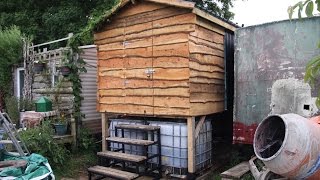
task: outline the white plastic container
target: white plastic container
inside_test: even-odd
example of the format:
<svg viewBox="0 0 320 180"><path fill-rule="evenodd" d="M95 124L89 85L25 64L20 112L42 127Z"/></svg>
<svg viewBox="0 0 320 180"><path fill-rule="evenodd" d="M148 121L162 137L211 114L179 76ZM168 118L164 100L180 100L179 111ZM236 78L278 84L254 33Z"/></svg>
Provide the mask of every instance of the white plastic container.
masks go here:
<svg viewBox="0 0 320 180"><path fill-rule="evenodd" d="M183 175L187 174L188 160L187 125L186 123L180 123L164 121L147 121L150 125L159 126L161 127L160 133L161 135L161 157L162 162L163 170L170 174ZM212 126L210 120L206 120L201 129L198 137L196 140L196 169L200 170L207 167L212 164ZM111 119L111 123L110 128L111 136L114 136L114 130L115 125L120 124L143 124L142 120ZM142 148L135 146L125 145L125 151L132 154L142 154ZM125 137L139 139L143 139L143 133L131 131L130 134L127 129L125 132ZM149 151L150 155L157 153L157 146L156 145L149 147ZM122 146L115 143L111 143L111 148L118 148ZM151 163L157 163L157 157L148 161ZM157 139L157 136L154 137Z"/></svg>

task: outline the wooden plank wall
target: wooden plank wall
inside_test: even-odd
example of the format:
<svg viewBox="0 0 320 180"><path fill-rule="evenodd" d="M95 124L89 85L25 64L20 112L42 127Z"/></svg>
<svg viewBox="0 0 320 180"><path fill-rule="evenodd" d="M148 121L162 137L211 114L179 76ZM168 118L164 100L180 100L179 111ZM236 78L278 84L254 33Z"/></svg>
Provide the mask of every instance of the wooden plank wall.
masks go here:
<svg viewBox="0 0 320 180"><path fill-rule="evenodd" d="M221 28L197 16L196 28L195 32L190 33L189 39L190 61L190 91L191 115L195 116L216 113L224 110L224 94L225 90L224 79L225 75L224 64L224 30Z"/></svg>
<svg viewBox="0 0 320 180"><path fill-rule="evenodd" d="M100 32L95 34L95 42L98 46L99 72L99 101L98 110L101 112L108 112L132 114L145 115L189 115L190 102L189 101L189 77L190 73L189 68L189 33L195 31L196 14L191 13L191 10L145 2L141 4L130 5L124 8L111 19L111 23L107 24ZM154 72L149 78L146 73L146 68L153 68Z"/></svg>
<svg viewBox="0 0 320 180"><path fill-rule="evenodd" d="M53 109L57 110L58 108L68 114L71 114L73 109L73 103L74 99L72 91L72 83L68 79L64 77L55 70L59 67L61 63L63 57L63 53L69 49L63 48L48 50L44 49L33 52L35 60L39 60L40 59L46 62L46 73L42 72L43 73L33 74L32 91L32 100L35 101L39 100L40 97L45 96L52 100L53 105ZM59 90L56 84L61 80L61 84ZM56 76L55 79L56 83L53 83L54 79L54 76ZM58 102L55 102L57 98Z"/></svg>

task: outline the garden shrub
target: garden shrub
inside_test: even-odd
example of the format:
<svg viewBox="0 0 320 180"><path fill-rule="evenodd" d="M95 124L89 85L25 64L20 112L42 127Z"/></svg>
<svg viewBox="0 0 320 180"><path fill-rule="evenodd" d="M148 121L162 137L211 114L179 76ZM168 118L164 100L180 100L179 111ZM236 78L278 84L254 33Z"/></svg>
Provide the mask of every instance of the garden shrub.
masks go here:
<svg viewBox="0 0 320 180"><path fill-rule="evenodd" d="M58 144L53 138L54 134L54 130L52 126L50 121L43 121L41 125L37 127L28 129L20 132L21 139L25 142L26 145L30 152L40 154L47 158L50 164L54 167L58 167L62 165L68 157L70 153L67 149L63 144Z"/></svg>

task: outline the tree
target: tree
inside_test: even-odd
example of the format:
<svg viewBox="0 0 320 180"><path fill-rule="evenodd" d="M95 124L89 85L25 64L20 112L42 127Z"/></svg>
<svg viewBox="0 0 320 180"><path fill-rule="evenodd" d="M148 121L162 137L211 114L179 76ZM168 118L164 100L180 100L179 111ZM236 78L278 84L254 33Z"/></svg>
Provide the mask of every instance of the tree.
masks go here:
<svg viewBox="0 0 320 180"><path fill-rule="evenodd" d="M305 1L301 1L292 6L289 6L288 10L289 18L291 19L293 14L296 9L298 9L298 17L301 18L302 16L302 11L305 10L306 17L310 17L314 16L314 9L315 5L319 14L320 10L320 0L307 0ZM320 55L317 55L309 61L306 67L306 71L304 79L308 83L313 87L314 87L320 74ZM319 89L318 96L316 102L316 106L320 107L320 91ZM320 50L320 42L319 40L318 47Z"/></svg>
<svg viewBox="0 0 320 180"><path fill-rule="evenodd" d="M12 66L22 60L23 42L23 37L20 31L16 26L15 28L15 26L8 29L0 30L0 109L1 111L4 107L4 97L9 95L12 91Z"/></svg>
<svg viewBox="0 0 320 180"><path fill-rule="evenodd" d="M113 3L113 0L50 0L43 1L35 0L30 0L26 1L22 0L2 0L0 3L0 27L8 27L15 25L19 27L23 33L29 36L33 36L33 43L40 43L64 37L70 32L77 33L87 24L90 19L90 14L96 9L100 7L107 7L108 5Z"/></svg>
<svg viewBox="0 0 320 180"><path fill-rule="evenodd" d="M231 3L235 0L191 0L195 2L196 2L197 6L198 6L205 9L214 14L227 20L229 20L233 19L234 15L234 13L230 12L230 8L233 7L233 3Z"/></svg>
<svg viewBox="0 0 320 180"><path fill-rule="evenodd" d="M91 22L95 21L114 5L120 0L50 0L43 1L35 0L30 0L26 1L22 0L0 0L0 27L8 27L15 25L19 27L23 33L29 36L33 36L33 43L40 43L64 37L71 32L75 34L82 31L90 26ZM232 7L232 0L190 0L197 3L198 6L204 8L221 17L229 20L233 17L233 13L228 10ZM90 36L92 43L92 33Z"/></svg>

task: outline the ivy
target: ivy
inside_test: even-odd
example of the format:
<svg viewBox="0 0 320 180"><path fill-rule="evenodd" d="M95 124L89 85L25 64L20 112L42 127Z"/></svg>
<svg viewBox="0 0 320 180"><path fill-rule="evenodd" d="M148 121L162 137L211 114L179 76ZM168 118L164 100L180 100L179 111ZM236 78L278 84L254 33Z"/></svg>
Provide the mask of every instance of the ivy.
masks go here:
<svg viewBox="0 0 320 180"><path fill-rule="evenodd" d="M74 116L78 124L80 120L84 115L81 112L80 107L81 109L81 103L83 99L81 95L82 91L82 86L80 76L81 73L86 73L87 71L85 67L87 63L83 59L78 56L82 52L78 47L84 44L92 44L93 31L104 21L105 17L110 15L112 13L114 8L118 8L120 4L120 0L113 0L107 2L105 6L100 6L93 12L87 25L80 32L76 34L71 38L69 40L67 46L71 48L71 53L77 55L68 55L69 60L65 65L69 67L71 72L68 77L73 86L74 106ZM110 9L107 12L106 9Z"/></svg>
<svg viewBox="0 0 320 180"><path fill-rule="evenodd" d="M69 41L67 46L71 48L69 52L64 54L64 63L63 65L68 67L70 69L70 73L67 78L72 84L73 93L74 99L73 107L74 111L74 116L77 121L78 124L83 116L80 109L81 107L81 102L83 99L82 95L81 97L82 89L82 85L80 75L82 73L86 73L87 71L85 67L86 63L82 58L79 58L79 53L82 53L81 52L78 47L79 46L75 46L71 43L75 41Z"/></svg>

